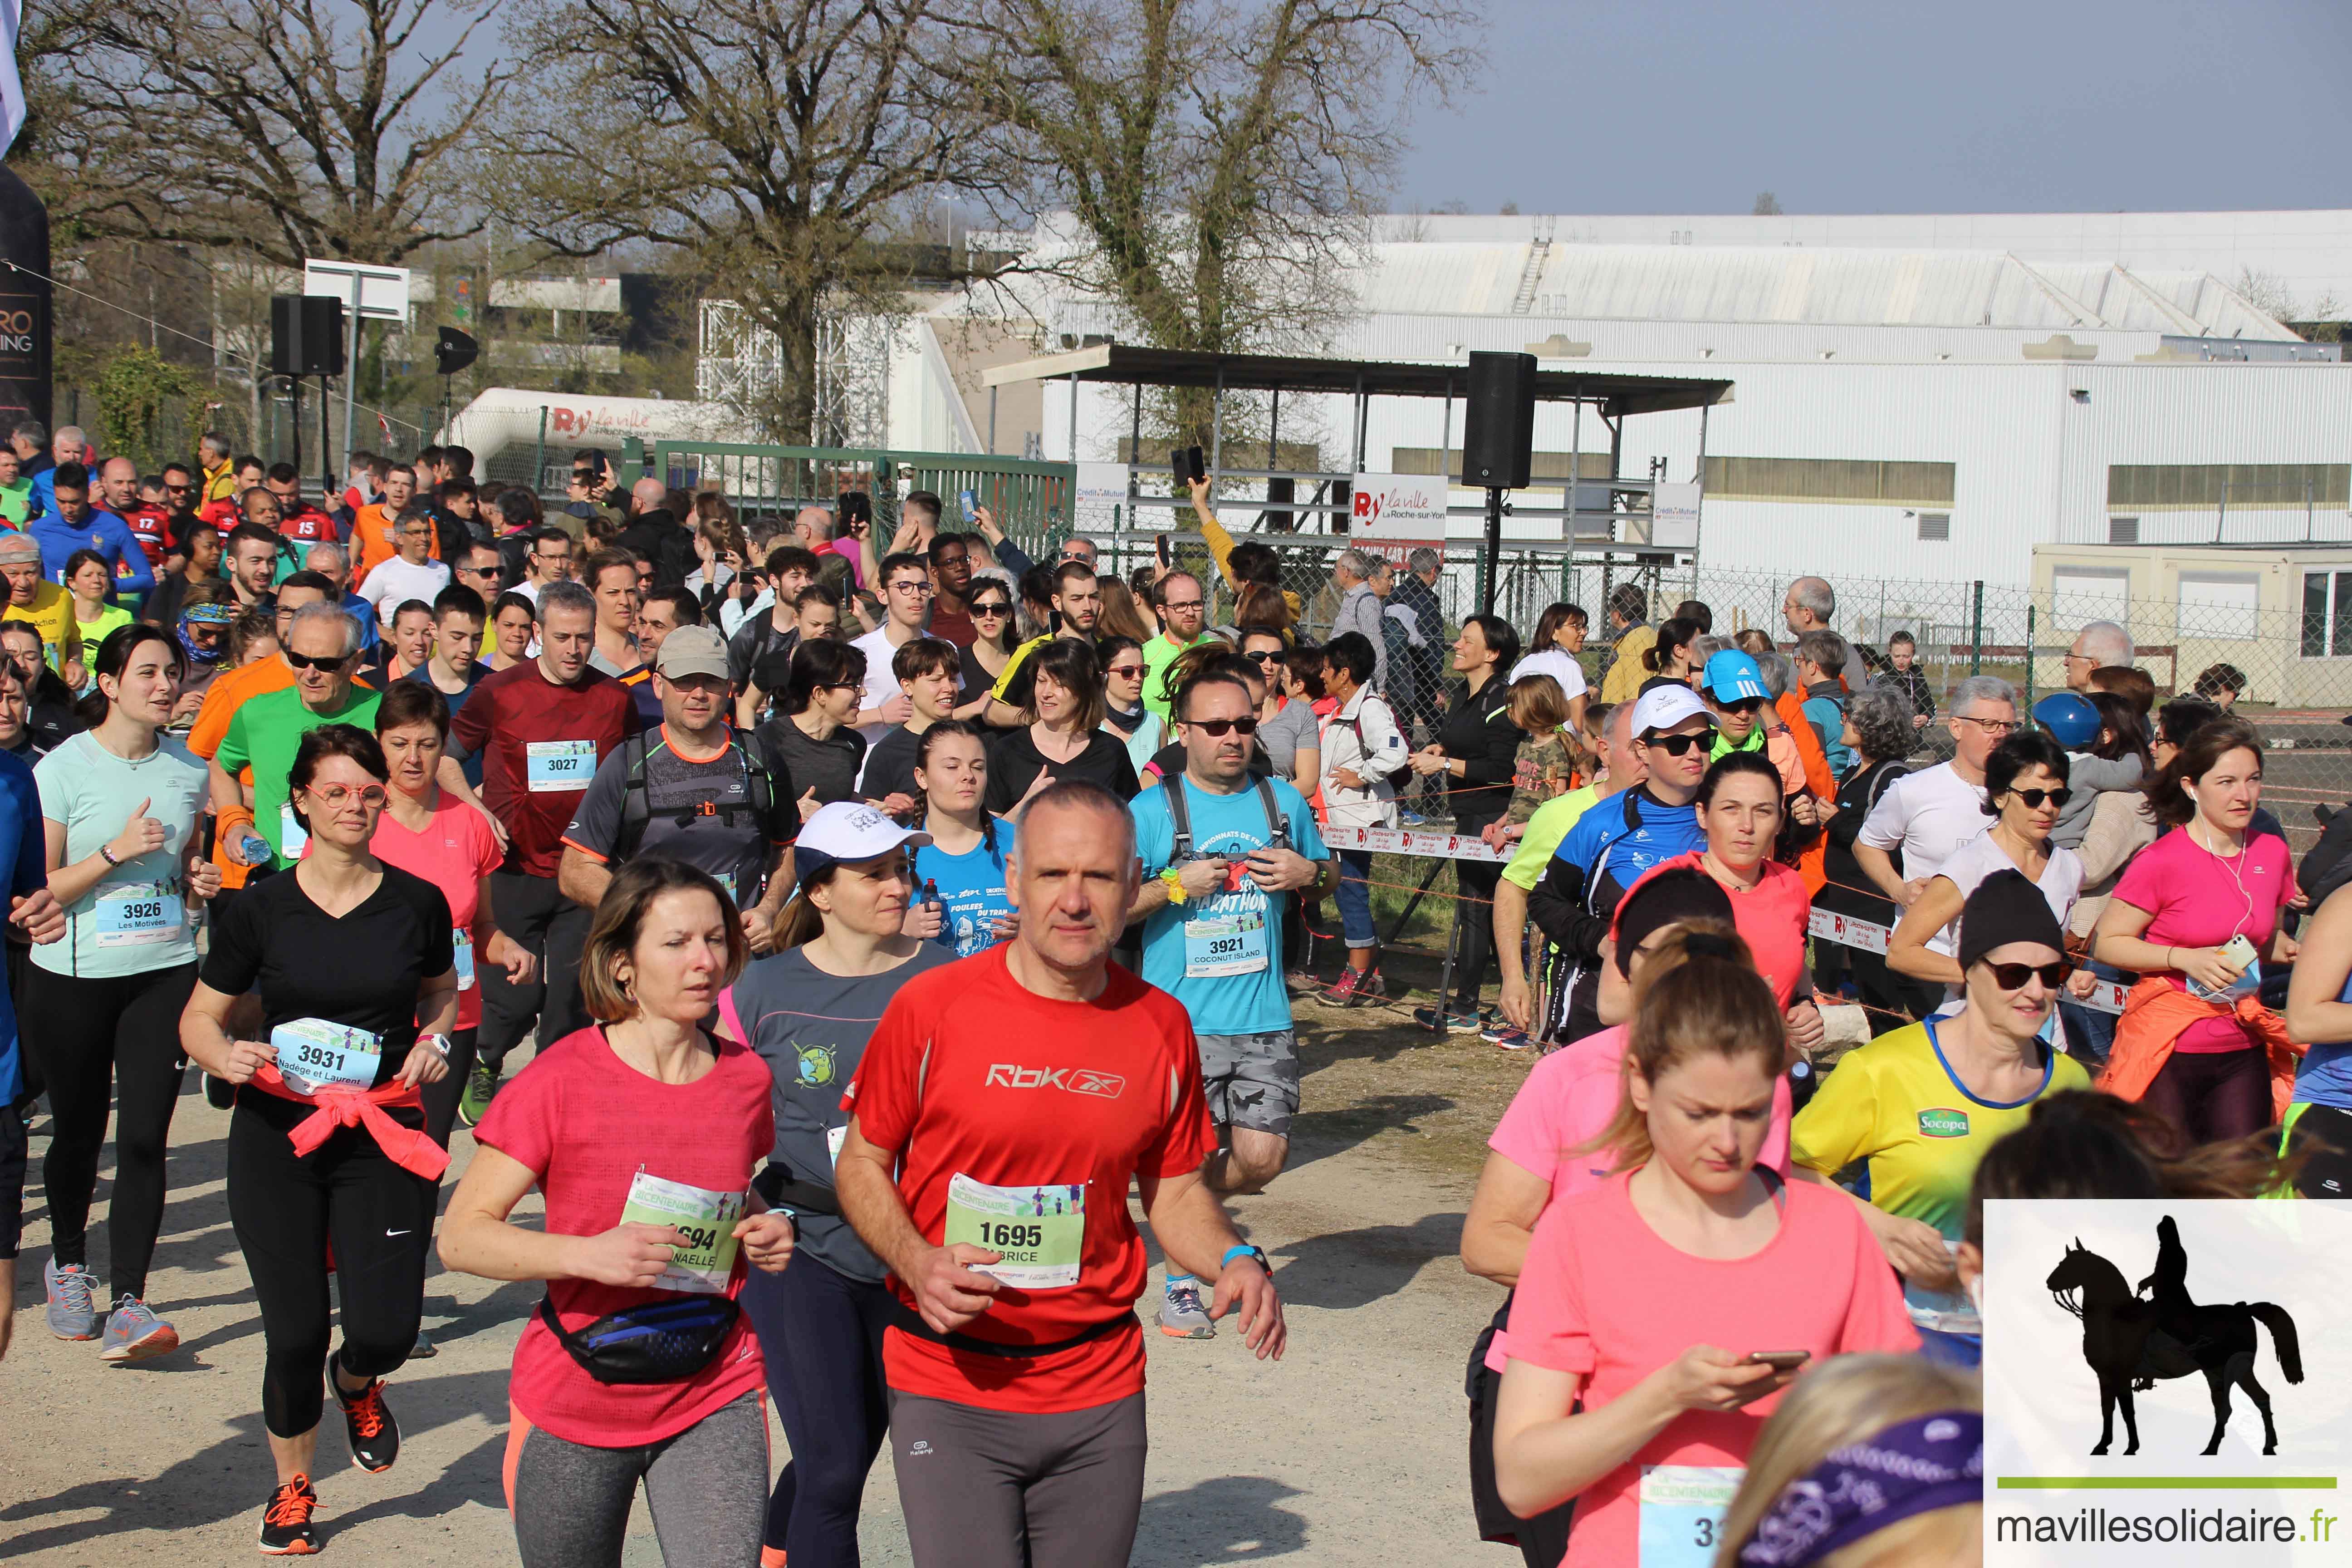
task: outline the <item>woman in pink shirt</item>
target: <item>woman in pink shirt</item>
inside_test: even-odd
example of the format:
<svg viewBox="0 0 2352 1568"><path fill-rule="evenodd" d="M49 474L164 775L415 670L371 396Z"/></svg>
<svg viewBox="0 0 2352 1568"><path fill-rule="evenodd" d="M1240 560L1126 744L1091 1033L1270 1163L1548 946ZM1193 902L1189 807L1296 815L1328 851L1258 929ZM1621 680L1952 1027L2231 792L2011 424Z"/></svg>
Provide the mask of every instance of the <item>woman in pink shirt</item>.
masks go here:
<svg viewBox="0 0 2352 1568"><path fill-rule="evenodd" d="M1509 1326L1510 1356L1495 1414L1494 1454L1498 1494L1513 1513L1528 1518L1577 1500L1564 1568L1603 1568L1639 1561L1707 1561L1765 1416L1802 1365L1844 1352L1915 1350L1918 1342L1874 1240L1845 1194L1808 1183L1788 1184L1759 1166L1785 1056L1784 1021L1768 984L1735 959L1702 950L1644 986L1630 1034L1625 1102L1601 1142L1619 1169L1599 1185L1550 1205L1538 1222L1520 1274Z"/></svg>

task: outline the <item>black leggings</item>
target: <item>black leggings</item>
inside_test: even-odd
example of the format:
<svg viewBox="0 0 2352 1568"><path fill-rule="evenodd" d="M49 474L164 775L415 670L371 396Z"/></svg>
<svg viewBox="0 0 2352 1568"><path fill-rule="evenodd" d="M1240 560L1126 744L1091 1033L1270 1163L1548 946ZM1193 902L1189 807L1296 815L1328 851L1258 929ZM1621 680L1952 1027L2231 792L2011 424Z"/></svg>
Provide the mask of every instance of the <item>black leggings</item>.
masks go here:
<svg viewBox="0 0 2352 1568"><path fill-rule="evenodd" d="M452 1031L448 1072L442 1079L421 1086L420 1092L426 1132L443 1150L447 1150L464 1083L477 1058L478 1028L471 1026Z"/></svg>
<svg viewBox="0 0 2352 1568"><path fill-rule="evenodd" d="M540 973L526 985L509 984L503 966L481 962L477 970L484 1005L477 1047L478 1061L494 1070L501 1068L507 1053L537 1026L538 1047L544 1048L589 1023L579 999L578 968L593 912L560 893L554 878L500 870L491 876L499 927L512 940L541 956Z"/></svg>
<svg viewBox="0 0 2352 1568"><path fill-rule="evenodd" d="M795 1568L857 1568L857 1522L866 1479L887 1430L889 1413L882 1367L885 1286L849 1279L814 1258L803 1256L782 1273L750 1272L740 1299L761 1343L770 1392L793 1454L774 1483L762 1544L785 1552Z"/></svg>
<svg viewBox="0 0 2352 1568"><path fill-rule="evenodd" d="M167 1138L185 1070L178 1024L194 984L197 965L191 963L128 976L98 978L61 975L33 964L20 1014L38 1021L26 1034L39 1055L53 1116L53 1136L43 1163L42 1182L51 1218L55 1260L60 1265L87 1265L87 1230L111 1100L114 1104L117 1171L109 1212L110 1251L109 1295L143 1299L165 1201Z"/></svg>
<svg viewBox="0 0 2352 1568"><path fill-rule="evenodd" d="M257 1298L266 1345L262 1408L267 1430L278 1437L296 1437L317 1426L323 1405L323 1376L331 1334L327 1260L331 1243L341 1305L342 1368L353 1377L379 1377L397 1369L415 1348L437 1185L392 1163L363 1128L341 1128L308 1156L296 1156L284 1128L308 1112L300 1106L280 1101L265 1111L249 1103L263 1091L241 1089L228 1139L226 1174L230 1215ZM393 1116L415 1127L415 1111L394 1111Z"/></svg>
<svg viewBox="0 0 2352 1568"><path fill-rule="evenodd" d="M2170 1121L2196 1145L2230 1141L2258 1132L2273 1123L2268 1053L2259 1047L2222 1052L2172 1052L2145 1094L2143 1103Z"/></svg>
<svg viewBox="0 0 2352 1568"><path fill-rule="evenodd" d="M1504 868L1499 862L1455 861L1457 892L1463 899L1479 900L1457 905L1460 937L1454 977L1455 1006L1475 1012L1482 984L1492 963L1492 901ZM1467 836L1478 829L1465 826L1457 830Z"/></svg>

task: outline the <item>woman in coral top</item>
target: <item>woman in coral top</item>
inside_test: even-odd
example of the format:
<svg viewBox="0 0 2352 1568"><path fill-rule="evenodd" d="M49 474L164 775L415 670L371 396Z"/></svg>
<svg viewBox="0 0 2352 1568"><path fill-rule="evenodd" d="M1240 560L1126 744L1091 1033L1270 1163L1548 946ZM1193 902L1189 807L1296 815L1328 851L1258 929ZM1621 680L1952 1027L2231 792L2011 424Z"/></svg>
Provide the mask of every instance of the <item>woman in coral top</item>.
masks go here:
<svg viewBox="0 0 2352 1568"><path fill-rule="evenodd" d="M1514 1514L1531 1518L1573 1497L1579 1503L1564 1568L1709 1560L1756 1436L1780 1394L1805 1365L1844 1352L1915 1350L1918 1342L1874 1239L1845 1194L1808 1183L1787 1184L1759 1166L1785 1050L1783 1019L1769 984L1734 959L1699 952L1644 987L1632 1026L1624 1103L1600 1146L1612 1152L1618 1171L1599 1186L1551 1204L1538 1225L1518 1282L1493 1437L1497 1490Z"/></svg>

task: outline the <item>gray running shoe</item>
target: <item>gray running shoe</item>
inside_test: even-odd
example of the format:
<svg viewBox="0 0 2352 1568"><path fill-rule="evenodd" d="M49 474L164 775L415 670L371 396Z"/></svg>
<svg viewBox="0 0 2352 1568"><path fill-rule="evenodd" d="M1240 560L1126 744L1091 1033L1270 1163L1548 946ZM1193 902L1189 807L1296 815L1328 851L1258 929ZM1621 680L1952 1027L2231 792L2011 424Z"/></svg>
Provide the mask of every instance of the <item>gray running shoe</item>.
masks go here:
<svg viewBox="0 0 2352 1568"><path fill-rule="evenodd" d="M420 1327L409 1359L428 1359L437 1355L437 1349L426 1330Z"/></svg>
<svg viewBox="0 0 2352 1568"><path fill-rule="evenodd" d="M102 1337L101 1359L107 1363L121 1364L166 1354L179 1347L179 1339L174 1326L153 1312L143 1301L126 1294L121 1297L105 1323Z"/></svg>
<svg viewBox="0 0 2352 1568"><path fill-rule="evenodd" d="M103 1316L97 1306L97 1280L84 1265L58 1267L53 1258L44 1267L44 1279L47 1294L47 1323L53 1335L70 1342L100 1338Z"/></svg>
<svg viewBox="0 0 2352 1568"><path fill-rule="evenodd" d="M1196 1282L1188 1280L1170 1287L1165 1290L1159 1313L1159 1329L1163 1335L1181 1339L1200 1340L1215 1337L1214 1324L1205 1311Z"/></svg>

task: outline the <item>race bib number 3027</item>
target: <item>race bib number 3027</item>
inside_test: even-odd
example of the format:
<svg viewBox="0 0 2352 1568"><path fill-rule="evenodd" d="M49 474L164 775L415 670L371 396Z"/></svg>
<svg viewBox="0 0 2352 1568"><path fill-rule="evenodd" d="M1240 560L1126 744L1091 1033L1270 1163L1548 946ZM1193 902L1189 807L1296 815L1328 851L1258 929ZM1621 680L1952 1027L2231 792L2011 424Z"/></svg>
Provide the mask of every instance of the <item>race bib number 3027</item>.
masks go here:
<svg viewBox="0 0 2352 1568"><path fill-rule="evenodd" d="M533 742L526 744L526 781L528 793L555 793L584 790L592 781L597 766L597 747L593 740Z"/></svg>

